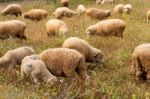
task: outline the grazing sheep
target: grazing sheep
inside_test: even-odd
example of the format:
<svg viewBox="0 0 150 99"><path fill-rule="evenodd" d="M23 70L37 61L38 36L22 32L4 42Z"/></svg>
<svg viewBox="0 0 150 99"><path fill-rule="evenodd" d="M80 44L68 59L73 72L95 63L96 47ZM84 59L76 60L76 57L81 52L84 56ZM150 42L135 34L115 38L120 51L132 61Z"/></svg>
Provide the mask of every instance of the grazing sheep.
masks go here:
<svg viewBox="0 0 150 99"><path fill-rule="evenodd" d="M53 49L48 49L44 51L39 55L40 57L44 62L46 66L52 74L59 76L76 77L78 77L78 74L83 80L84 78L84 80L89 78L89 77L85 68L85 60L82 54L81 54L75 50L66 48L55 48Z"/></svg>
<svg viewBox="0 0 150 99"><path fill-rule="evenodd" d="M93 8L91 8L87 10L86 13L86 14L92 18L98 19L102 19L101 20L110 16L111 15L111 11L109 10L105 10Z"/></svg>
<svg viewBox="0 0 150 99"><path fill-rule="evenodd" d="M103 4L108 3L113 4L114 2L114 0L96 0L96 4L100 4L105 5Z"/></svg>
<svg viewBox="0 0 150 99"><path fill-rule="evenodd" d="M7 37L12 36L17 37L22 39L26 39L26 35L25 37L24 33L26 26L27 25L23 22L18 20L12 20L10 21L1 21L0 24L0 38L9 38Z"/></svg>
<svg viewBox="0 0 150 99"><path fill-rule="evenodd" d="M63 46L64 48L68 48L77 50L79 52L84 56L87 62L94 62L102 64L104 63L103 54L103 52L102 51L98 49L93 47L90 45L84 40L77 37L70 37L72 38L68 38L68 39L64 41Z"/></svg>
<svg viewBox="0 0 150 99"><path fill-rule="evenodd" d="M66 7L61 7L57 8L53 14L55 17L59 19L64 17L68 17L69 18L74 16L78 14L78 13Z"/></svg>
<svg viewBox="0 0 150 99"><path fill-rule="evenodd" d="M40 9L33 9L23 14L23 17L27 19L35 20L39 21L45 18L47 18L48 14L48 12L44 10Z"/></svg>
<svg viewBox="0 0 150 99"><path fill-rule="evenodd" d="M57 81L57 78L50 73L46 67L43 61L38 58L38 56L34 55L30 55L32 56L28 56L24 57L23 61L22 59L21 70L21 74L23 78L25 75L31 75L34 81L34 83L39 84L40 82L39 83L39 78L40 78L44 81L48 83L53 83Z"/></svg>
<svg viewBox="0 0 150 99"><path fill-rule="evenodd" d="M124 13L129 14L131 13L132 9L132 5L128 4L124 5Z"/></svg>
<svg viewBox="0 0 150 99"><path fill-rule="evenodd" d="M61 0L61 6L64 7L68 7L69 3L68 5L68 0Z"/></svg>
<svg viewBox="0 0 150 99"><path fill-rule="evenodd" d="M136 47L133 52L132 55L131 72L131 73L137 77L139 79L146 80L150 80L150 43L144 43L146 44L142 44Z"/></svg>
<svg viewBox="0 0 150 99"><path fill-rule="evenodd" d="M149 21L150 17L150 10L148 10L147 15L147 23Z"/></svg>
<svg viewBox="0 0 150 99"><path fill-rule="evenodd" d="M68 29L66 25L63 21L56 19L50 19L46 24L46 30L48 35L55 35L64 36L68 31Z"/></svg>
<svg viewBox="0 0 150 99"><path fill-rule="evenodd" d="M109 20L105 20L101 21L94 25L90 26L86 29L86 33L89 35L94 35L109 36L115 36L123 38L123 33L126 27L126 25L124 21L119 19L107 19Z"/></svg>
<svg viewBox="0 0 150 99"><path fill-rule="evenodd" d="M18 4L10 4L1 12L3 16L4 15L9 15L7 14L12 15L18 16L19 14L21 17L22 13L22 6Z"/></svg>
<svg viewBox="0 0 150 99"><path fill-rule="evenodd" d="M85 6L80 4L80 6L79 4L76 10L80 15L86 13L86 9Z"/></svg>
<svg viewBox="0 0 150 99"><path fill-rule="evenodd" d="M120 13L118 14L123 13L124 9L124 5L122 4L117 4L114 8L113 12L116 13Z"/></svg>
<svg viewBox="0 0 150 99"><path fill-rule="evenodd" d="M20 47L12 50L7 51L4 56L3 55L0 59L0 67L3 67L8 66L9 68L13 68L15 65L20 64L21 64L22 59L26 56L31 55L35 52L34 49L30 48L32 47L25 46L24 47Z"/></svg>

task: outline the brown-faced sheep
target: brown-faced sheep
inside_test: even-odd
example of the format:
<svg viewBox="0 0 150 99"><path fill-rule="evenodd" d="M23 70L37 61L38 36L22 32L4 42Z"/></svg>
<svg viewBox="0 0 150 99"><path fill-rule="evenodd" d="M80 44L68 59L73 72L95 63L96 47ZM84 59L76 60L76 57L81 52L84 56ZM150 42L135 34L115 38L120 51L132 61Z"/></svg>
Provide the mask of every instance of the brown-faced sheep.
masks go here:
<svg viewBox="0 0 150 99"><path fill-rule="evenodd" d="M124 5L124 13L129 14L131 13L132 9L132 5L128 4Z"/></svg>
<svg viewBox="0 0 150 99"><path fill-rule="evenodd" d="M146 44L142 44L136 47L133 52L132 55L131 72L131 73L137 77L139 79L146 80L150 80L150 43L144 43Z"/></svg>
<svg viewBox="0 0 150 99"><path fill-rule="evenodd" d="M1 12L3 16L4 15L13 15L17 16L20 15L21 17L22 13L22 6L18 4L10 4Z"/></svg>
<svg viewBox="0 0 150 99"><path fill-rule="evenodd" d="M86 33L89 35L93 35L108 36L115 36L123 38L123 33L126 27L126 25L124 21L119 19L107 19L109 20L105 20L101 21L94 25L90 26L86 29Z"/></svg>
<svg viewBox="0 0 150 99"><path fill-rule="evenodd" d="M111 11L109 10L105 10L93 8L91 8L86 11L87 16L90 16L91 18L100 19L101 19L101 20L110 16L111 15Z"/></svg>
<svg viewBox="0 0 150 99"><path fill-rule="evenodd" d="M85 80L89 78L89 77L86 70L85 65L85 61L84 56L75 50L66 48L56 48L52 49L48 49L44 51L39 55L41 59L42 59L46 66L52 74L59 76L76 77L80 77Z"/></svg>
<svg viewBox="0 0 150 99"><path fill-rule="evenodd" d="M114 2L114 0L96 0L96 4L102 4L103 5L107 3L113 4Z"/></svg>
<svg viewBox="0 0 150 99"><path fill-rule="evenodd" d="M147 23L149 21L150 17L150 10L148 10L147 15Z"/></svg>
<svg viewBox="0 0 150 99"><path fill-rule="evenodd" d="M77 37L72 37L67 39L66 39L63 44L63 47L66 48L74 49L81 53L85 58L87 62L94 62L102 64L104 63L104 57L102 56L104 56L102 51L98 49L93 47L90 45L84 40Z"/></svg>
<svg viewBox="0 0 150 99"><path fill-rule="evenodd" d="M86 13L86 9L85 6L80 4L80 6L79 4L76 10L80 15Z"/></svg>
<svg viewBox="0 0 150 99"><path fill-rule="evenodd" d="M69 18L74 16L77 15L78 15L78 13L66 7L61 7L57 8L53 14L55 17L59 19L65 17Z"/></svg>
<svg viewBox="0 0 150 99"><path fill-rule="evenodd" d="M11 50L8 51L4 54L5 55L0 58L0 67L7 67L8 65L9 68L13 68L15 65L20 64L21 64L22 59L26 56L31 55L35 52L34 49L30 48L32 47L25 46L23 47L21 47Z"/></svg>
<svg viewBox="0 0 150 99"><path fill-rule="evenodd" d="M48 12L44 10L40 9L33 9L23 14L23 17L27 19L35 20L39 21L45 18L47 18L48 14Z"/></svg>
<svg viewBox="0 0 150 99"><path fill-rule="evenodd" d="M46 24L46 30L48 35L50 36L51 35L55 35L64 36L68 31L68 29L66 25L63 21L56 19L50 19Z"/></svg>
<svg viewBox="0 0 150 99"><path fill-rule="evenodd" d="M24 33L26 26L27 25L23 22L18 20L13 20L9 21L1 21L0 24L0 38L4 38L2 39L7 38L11 36L23 39L26 39L26 37Z"/></svg>
<svg viewBox="0 0 150 99"><path fill-rule="evenodd" d="M69 1L67 0L61 0L61 6L64 7L68 7L69 5Z"/></svg>
<svg viewBox="0 0 150 99"><path fill-rule="evenodd" d="M114 8L113 13L120 13L118 14L123 13L124 9L124 5L122 4L117 4Z"/></svg>
<svg viewBox="0 0 150 99"><path fill-rule="evenodd" d="M43 61L38 58L38 56L34 55L30 55L32 56L28 56L24 57L23 61L22 59L21 70L21 74L23 78L25 75L33 76L32 77L34 81L34 83L39 84L40 84L40 79L48 83L51 83L52 84L57 81L57 78L50 73L46 67Z"/></svg>

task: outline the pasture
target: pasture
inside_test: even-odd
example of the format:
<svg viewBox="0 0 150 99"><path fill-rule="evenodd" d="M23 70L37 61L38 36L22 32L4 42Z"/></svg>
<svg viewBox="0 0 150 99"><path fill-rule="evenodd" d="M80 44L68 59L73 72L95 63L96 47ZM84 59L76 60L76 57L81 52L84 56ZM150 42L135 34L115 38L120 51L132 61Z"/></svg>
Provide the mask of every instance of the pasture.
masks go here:
<svg viewBox="0 0 150 99"><path fill-rule="evenodd" d="M146 13L150 7L150 0L116 0L115 4L111 5L110 4L102 5L95 5L94 0L70 0L70 9L76 9L78 4L84 4L88 8L93 7L112 10L115 5L119 3L125 4L130 3L133 7L133 12L129 15L124 14L118 15L113 15L108 18L117 18L121 19L125 21L127 26L125 30L123 39L115 37L86 36L85 31L87 27L96 23L101 20L91 19L85 15L77 16L70 18L63 18L62 20L66 23L69 28L68 34L64 37L54 36L48 37L45 28L45 23L50 19L55 17L51 15L59 5L60 7L59 2L55 4L53 2L47 3L45 2L47 1L39 0L32 1L28 0L18 1L14 3L20 3L23 7L23 13L33 8L38 8L47 10L49 13L49 17L41 21L33 21L26 19L22 18L21 16L17 17L13 16L4 16L0 15L0 21L18 19L26 23L27 27L25 31L26 37L27 35L27 40L23 40L12 38L7 39L3 40L0 39L0 57L7 51L18 47L27 45L33 47L36 51L37 54L48 48L62 47L63 41L69 37L74 36L80 37L88 42L93 46L104 51L105 59L105 66L103 67L97 65L94 69L91 65L91 69L88 70L88 74L90 75L90 79L84 82L82 81L73 81L69 79L65 78L59 78L62 83L57 83L51 86L43 83L41 86L34 85L30 78L22 79L20 74L20 70L19 66L11 72L4 70L0 69L0 99L150 99L150 84L140 81L136 80L133 76L130 75L130 71L131 55L134 48L138 45L144 43L150 42L150 23L146 23ZM0 3L0 11L7 5L14 2L7 2L5 3Z"/></svg>

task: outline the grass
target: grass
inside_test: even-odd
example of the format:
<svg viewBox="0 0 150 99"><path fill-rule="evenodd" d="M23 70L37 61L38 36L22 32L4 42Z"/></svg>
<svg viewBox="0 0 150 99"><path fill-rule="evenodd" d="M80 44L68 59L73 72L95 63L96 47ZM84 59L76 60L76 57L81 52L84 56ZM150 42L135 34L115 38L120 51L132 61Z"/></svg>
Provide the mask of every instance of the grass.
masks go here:
<svg viewBox="0 0 150 99"><path fill-rule="evenodd" d="M108 18L118 18L123 19L126 23L127 27L124 33L124 38L122 39L114 37L104 37L94 36L88 37L85 33L85 29L90 25L94 24L100 20L91 19L86 16L77 16L69 19L65 18L63 19L67 24L69 28L69 32L67 36L63 38L55 36L51 37L47 37L45 30L45 24L48 19L53 18L52 13L59 5L58 3L54 5L53 3L47 4L45 2L37 0L39 1L25 1L19 2L24 8L24 12L30 9L35 8L39 8L47 10L50 13L47 19L43 20L39 22L27 20L21 17L7 16L0 16L0 21L14 19L18 19L27 23L27 28L25 32L27 37L27 41L24 41L17 39L12 38L4 40L0 40L0 57L7 51L14 48L26 45L31 46L36 50L36 54L48 48L61 47L64 40L71 36L77 36L84 39L94 46L104 51L105 55L105 67L95 66L97 67L91 70L87 70L90 76L90 80L85 82L81 81L73 81L69 79L65 78L59 78L63 83L58 83L52 86L43 84L39 86L34 85L32 80L28 78L23 80L21 79L20 75L20 71L21 70L17 69L12 72L5 70L0 70L0 99L48 99L46 98L53 99L61 99L65 98L68 99L72 98L79 99L150 99L150 85L144 82L137 81L135 78L130 75L130 61L131 54L134 48L138 45L143 43L150 42L150 28L149 30L150 23L146 23L146 17L145 13L150 5L150 0L119 0L113 5L105 4L107 5L95 5L93 1L87 0L72 0L70 8L75 9L79 3L85 4L87 8L93 7L107 9L113 9L114 5L121 2L124 4L129 3L133 5L133 13L130 15L113 15ZM0 10L4 8L8 4L13 2L9 2L7 3L0 3L1 7Z"/></svg>

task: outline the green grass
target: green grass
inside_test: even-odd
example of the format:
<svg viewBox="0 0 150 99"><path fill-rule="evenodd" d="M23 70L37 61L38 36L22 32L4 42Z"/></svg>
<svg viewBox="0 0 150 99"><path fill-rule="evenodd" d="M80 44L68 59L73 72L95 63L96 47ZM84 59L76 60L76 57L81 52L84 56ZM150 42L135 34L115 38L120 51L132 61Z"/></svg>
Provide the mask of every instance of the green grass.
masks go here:
<svg viewBox="0 0 150 99"><path fill-rule="evenodd" d="M99 8L108 9L112 10L116 3L124 3L122 4L131 3L133 6L133 13L130 15L113 15L108 18L118 18L123 19L126 23L127 27L124 33L124 38L122 39L114 37L104 37L94 36L88 37L85 33L85 29L90 25L94 24L100 20L91 19L86 16L77 16L69 19L65 18L63 19L67 24L69 28L68 34L65 38L55 36L51 37L47 37L45 29L45 23L51 18L55 18L50 14L59 6L58 2L55 6L53 3L47 4L42 1L25 1L19 2L24 8L24 12L30 9L35 8L39 8L47 10L50 13L47 19L43 20L39 22L27 20L20 17L16 18L11 16L0 16L0 21L14 19L18 19L27 23L27 28L25 32L27 36L27 41L24 41L17 39L12 38L4 40L0 40L0 57L7 51L14 48L26 45L31 46L36 50L36 54L48 48L61 47L64 40L71 36L77 36L84 39L94 46L104 51L105 55L105 67L95 66L97 67L91 70L87 70L90 76L90 80L85 82L81 81L73 81L69 79L65 78L58 78L64 82L62 83L58 83L52 86L43 84L40 87L33 84L33 81L29 78L22 80L20 76L20 70L18 69L11 72L6 71L8 70L0 70L0 99L42 99L53 98L60 99L65 98L70 99L68 98L83 99L102 99L100 98L109 99L146 99L150 99L150 87L148 83L138 81L130 75L130 70L131 54L134 48L138 45L143 43L150 42L150 23L146 23L146 16L145 14L150 5L150 0L117 0L115 4L111 5L107 4L102 6L100 5L95 5L93 1L87 0L71 0L70 8L74 9L81 3L86 5L87 8L94 7ZM0 3L1 7L0 9L4 8L8 3Z"/></svg>

